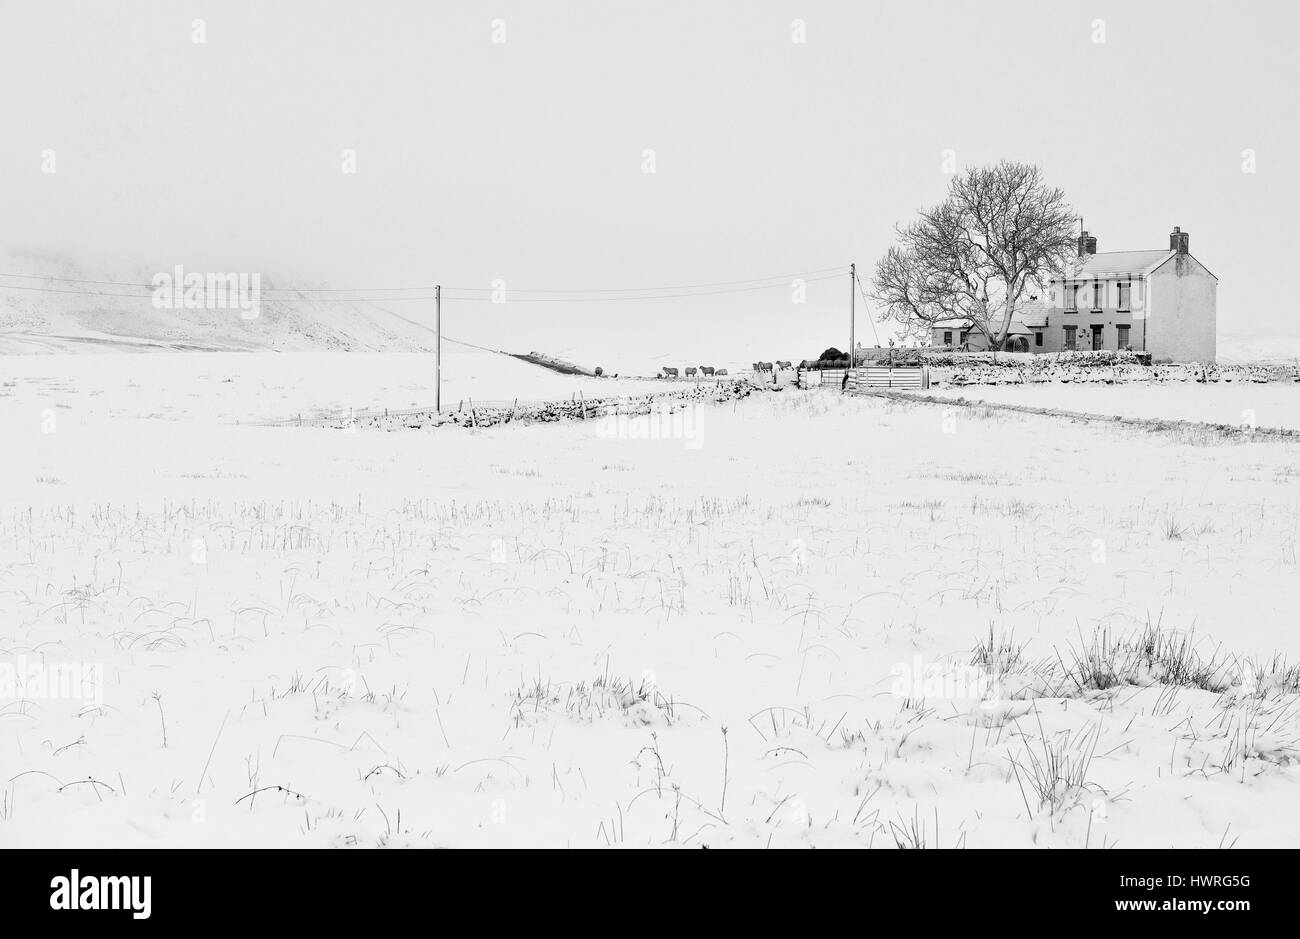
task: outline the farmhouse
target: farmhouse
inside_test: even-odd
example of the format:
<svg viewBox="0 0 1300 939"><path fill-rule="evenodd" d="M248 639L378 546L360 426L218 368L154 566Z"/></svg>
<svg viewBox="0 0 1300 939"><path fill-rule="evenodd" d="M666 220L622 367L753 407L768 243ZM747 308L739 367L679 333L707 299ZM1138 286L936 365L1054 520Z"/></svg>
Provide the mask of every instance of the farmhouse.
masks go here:
<svg viewBox="0 0 1300 939"><path fill-rule="evenodd" d="M1166 249L1097 253L1097 238L1083 231L1078 238L1078 257L1065 274L1050 280L1046 297L1032 297L1014 313L1005 347L1009 351L1047 353L1079 349L1149 351L1155 360L1213 362L1216 356L1216 297L1218 278L1189 253L1189 234L1175 226ZM932 346L981 350L987 348L987 340L967 318L934 323Z"/></svg>

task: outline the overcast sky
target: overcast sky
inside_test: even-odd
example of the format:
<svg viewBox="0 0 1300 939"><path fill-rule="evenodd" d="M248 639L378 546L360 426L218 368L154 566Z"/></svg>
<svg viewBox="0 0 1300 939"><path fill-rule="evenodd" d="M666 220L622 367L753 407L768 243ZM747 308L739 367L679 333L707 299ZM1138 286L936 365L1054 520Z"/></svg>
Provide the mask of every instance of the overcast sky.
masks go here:
<svg viewBox="0 0 1300 939"><path fill-rule="evenodd" d="M1165 247L1172 225L1191 232L1191 251L1219 276L1219 331L1294 331L1294 308L1281 283L1295 256L1298 13L1296 3L786 2L387 2L179 0L68 3L0 1L0 246L153 267L266 272L280 284L488 286L499 277L511 288L618 288L738 280L857 263L866 279L898 223L944 194L946 149L959 166L1007 158L1039 163L1083 215L1103 251ZM462 336L551 349L625 342L672 356L735 337L771 337L773 357L815 356L825 344L846 345L849 282L812 283L806 305L793 304L788 288L719 297L622 304L479 304L444 310ZM55 150L58 171L42 174L43 151ZM356 151L356 173L343 173L343 150ZM1243 173L1243 150L1254 150L1257 172ZM806 43L792 42L795 19L806 22ZM656 173L643 173L644 151L653 149ZM202 19L207 42L194 43L194 20ZM494 20L504 21L505 42L493 42ZM858 337L873 339L865 316Z"/></svg>

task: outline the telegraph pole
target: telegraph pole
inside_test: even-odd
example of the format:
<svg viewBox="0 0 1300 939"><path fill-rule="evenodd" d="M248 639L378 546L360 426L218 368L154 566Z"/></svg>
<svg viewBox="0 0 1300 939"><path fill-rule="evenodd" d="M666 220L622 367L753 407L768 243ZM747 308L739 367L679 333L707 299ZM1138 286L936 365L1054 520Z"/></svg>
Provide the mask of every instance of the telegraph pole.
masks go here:
<svg viewBox="0 0 1300 939"><path fill-rule="evenodd" d="M849 356L849 369L855 366L855 312L854 308L856 288L856 267L855 263L851 263L850 268L851 281L850 302L850 333Z"/></svg>
<svg viewBox="0 0 1300 939"><path fill-rule="evenodd" d="M437 336L435 354L435 374L436 380L435 403L436 413L441 413L440 401L441 397L441 316L440 312L441 302L441 285L435 285L435 324Z"/></svg>

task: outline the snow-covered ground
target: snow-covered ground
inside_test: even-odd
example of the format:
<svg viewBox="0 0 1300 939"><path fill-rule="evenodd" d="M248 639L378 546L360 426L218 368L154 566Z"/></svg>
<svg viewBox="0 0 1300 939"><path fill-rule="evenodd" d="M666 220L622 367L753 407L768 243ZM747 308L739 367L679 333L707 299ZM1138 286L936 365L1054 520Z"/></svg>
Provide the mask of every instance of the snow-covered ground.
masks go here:
<svg viewBox="0 0 1300 939"><path fill-rule="evenodd" d="M37 392L47 407L76 402L76 414L150 415L172 421L250 422L304 415L321 410L427 407L435 402L435 355L428 353L361 353L305 352L274 354L201 353L0 356L0 381L14 381ZM454 408L462 401L567 399L580 392L588 396L635 395L686 385L680 382L634 378L591 378L564 374L501 354L471 350L442 353L442 406Z"/></svg>
<svg viewBox="0 0 1300 939"><path fill-rule="evenodd" d="M0 546L0 677L27 674L27 691L0 702L0 845L541 845L950 846L1289 846L1300 840L1297 694L1277 656L1300 658L1293 599L1300 588L1300 444L1158 434L1127 427L786 390L706 409L657 439L605 422L387 433L235 425L232 421L335 406L427 404L427 364L414 358L170 355L2 359L0 429L6 442ZM1177 686L1169 648L1145 659L1119 642L1151 622L1217 665ZM452 395L572 394L574 379L542 372L535 389L488 387L470 365ZM1209 411L1237 388L1175 388ZM1100 665L1123 660L1119 684L1096 680ZM1093 648L1091 676L1074 667Z"/></svg>
<svg viewBox="0 0 1300 939"><path fill-rule="evenodd" d="M1147 384L1109 384L1049 383L1017 385L970 385L958 387L935 387L928 393L937 396L1139 418L1158 418L1261 427L1300 429L1300 384L1288 382L1177 383Z"/></svg>

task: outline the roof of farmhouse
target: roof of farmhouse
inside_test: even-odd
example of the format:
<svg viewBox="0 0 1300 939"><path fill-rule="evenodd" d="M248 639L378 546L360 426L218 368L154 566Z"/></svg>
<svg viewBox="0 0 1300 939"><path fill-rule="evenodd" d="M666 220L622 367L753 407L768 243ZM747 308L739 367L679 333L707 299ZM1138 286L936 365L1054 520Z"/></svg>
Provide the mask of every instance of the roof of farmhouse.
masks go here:
<svg viewBox="0 0 1300 939"><path fill-rule="evenodd" d="M1017 319L1025 328L1037 328L1047 326L1047 316L1051 311L1051 302L1034 296L1020 305L1013 317L1013 325Z"/></svg>
<svg viewBox="0 0 1300 939"><path fill-rule="evenodd" d="M1064 279L1075 280L1087 280L1092 278L1131 275L1145 276L1150 274L1178 254L1171 250L1150 250L1144 251L1110 252L1091 255L1082 260L1073 274L1066 275ZM1217 275L1207 269L1206 272L1217 280Z"/></svg>
<svg viewBox="0 0 1300 939"><path fill-rule="evenodd" d="M1104 252L1089 255L1082 259L1075 276L1086 277L1116 274L1140 274L1149 272L1177 253L1168 249Z"/></svg>

